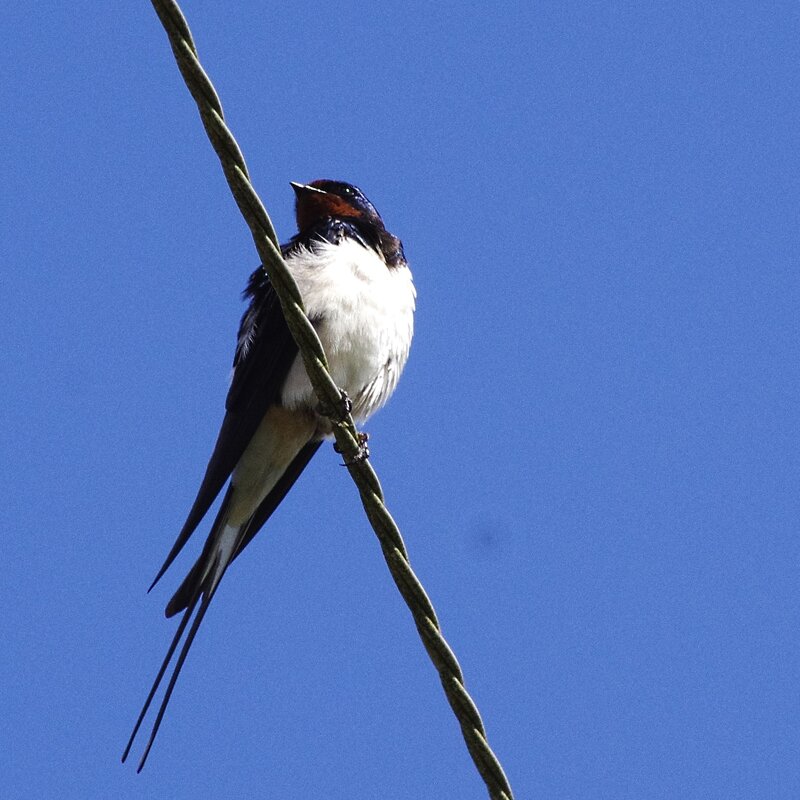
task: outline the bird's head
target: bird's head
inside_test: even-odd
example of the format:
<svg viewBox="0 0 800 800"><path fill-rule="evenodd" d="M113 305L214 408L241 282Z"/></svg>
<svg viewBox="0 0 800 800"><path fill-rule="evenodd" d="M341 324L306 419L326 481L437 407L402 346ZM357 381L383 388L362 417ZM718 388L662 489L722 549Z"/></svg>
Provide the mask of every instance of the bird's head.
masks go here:
<svg viewBox="0 0 800 800"><path fill-rule="evenodd" d="M348 220L384 229L383 221L377 211L359 188L347 183L322 179L306 184L291 182L296 196L296 218L299 231L304 232L326 218Z"/></svg>
<svg viewBox="0 0 800 800"><path fill-rule="evenodd" d="M358 231L358 238L367 246L373 247L390 268L406 264L401 241L387 230L380 215L360 189L348 183L323 179L307 184L291 182L296 196L296 216L299 233L294 240L306 236L316 228L332 221L348 224Z"/></svg>

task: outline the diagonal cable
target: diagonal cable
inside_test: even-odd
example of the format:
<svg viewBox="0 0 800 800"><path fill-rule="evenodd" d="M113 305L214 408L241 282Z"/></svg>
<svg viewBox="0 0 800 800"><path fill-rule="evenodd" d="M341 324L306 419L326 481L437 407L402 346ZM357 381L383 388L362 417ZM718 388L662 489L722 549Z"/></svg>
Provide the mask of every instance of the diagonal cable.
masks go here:
<svg viewBox="0 0 800 800"><path fill-rule="evenodd" d="M484 727L477 708L465 688L463 675L455 656L443 637L432 605L411 567L399 529L386 508L379 480L368 460L357 460L360 449L355 424L349 412L342 419L343 395L330 376L322 345L304 310L299 290L281 255L279 242L270 219L251 183L243 156L224 119L221 103L211 82L200 64L193 38L178 4L172 0L151 0L167 34L180 71L197 105L205 130L219 158L227 181L238 206L250 229L258 254L279 298L288 326L298 346L321 409L331 420L338 448L358 489L365 512L379 540L386 563L399 590L408 605L423 643L440 677L446 696L459 722L469 752L493 800L513 800L513 793L500 764L488 744Z"/></svg>

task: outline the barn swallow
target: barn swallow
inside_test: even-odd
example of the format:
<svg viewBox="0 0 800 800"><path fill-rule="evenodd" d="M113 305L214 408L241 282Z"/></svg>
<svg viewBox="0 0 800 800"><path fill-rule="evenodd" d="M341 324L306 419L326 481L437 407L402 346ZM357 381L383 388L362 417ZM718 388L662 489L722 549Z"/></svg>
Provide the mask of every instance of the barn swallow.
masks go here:
<svg viewBox="0 0 800 800"><path fill-rule="evenodd" d="M184 613L122 756L124 762L179 644L183 641L137 771L142 770L159 728L179 674L203 618L228 567L265 524L326 438L332 435L331 421L321 413L301 357L282 313L276 293L262 266L251 275L244 296L250 303L241 320L225 414L206 472L184 525L150 588L156 585L187 542L227 482L227 490L201 554L166 606L166 617ZM285 262L299 287L307 314L323 344L333 381L345 392L356 423L362 423L392 395L408 356L413 333L415 290L400 239L389 233L376 209L357 187L340 181L318 180L308 184L293 183L298 233L281 248Z"/></svg>

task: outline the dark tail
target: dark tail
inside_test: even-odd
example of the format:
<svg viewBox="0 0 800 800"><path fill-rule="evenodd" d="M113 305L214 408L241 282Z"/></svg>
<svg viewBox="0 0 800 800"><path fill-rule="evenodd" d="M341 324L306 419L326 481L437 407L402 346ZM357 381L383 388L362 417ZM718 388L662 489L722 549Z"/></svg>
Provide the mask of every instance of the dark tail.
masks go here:
<svg viewBox="0 0 800 800"><path fill-rule="evenodd" d="M139 773L144 766L161 724L177 680L200 625L216 590L216 586L207 594L203 595L202 601L182 647L160 706L144 751L137 768ZM185 613L150 691L122 756L122 761L125 762L130 752L132 745L178 645L201 597L202 592L198 591Z"/></svg>
<svg viewBox="0 0 800 800"><path fill-rule="evenodd" d="M183 611L183 616L137 720L122 757L123 762L127 759L134 741L188 626L188 630L167 686L137 771L143 768L161 724L177 680L200 625L216 592L218 586L229 565L252 539L283 499L319 447L322 442L311 442L304 446L245 525L237 529L227 524L227 515L233 489L229 487L201 554L167 605L165 614L169 617ZM227 536L228 545L222 545Z"/></svg>
<svg viewBox="0 0 800 800"><path fill-rule="evenodd" d="M199 602L199 607L178 656L137 771L141 771L145 763L160 726L180 672L202 621L231 558L222 564L218 546L221 533L226 527L227 510L231 494L230 488L221 506L202 553L181 586L191 585L191 594L183 607L185 612L140 713L122 757L123 763L127 759L134 741L191 619Z"/></svg>

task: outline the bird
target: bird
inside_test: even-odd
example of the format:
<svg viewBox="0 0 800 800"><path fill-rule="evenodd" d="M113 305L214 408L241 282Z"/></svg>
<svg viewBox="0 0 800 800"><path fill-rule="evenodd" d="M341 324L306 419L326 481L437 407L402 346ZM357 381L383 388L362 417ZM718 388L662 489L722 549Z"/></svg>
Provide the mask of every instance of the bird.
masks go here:
<svg viewBox="0 0 800 800"><path fill-rule="evenodd" d="M251 274L243 296L249 302L240 324L222 424L201 484L181 531L149 589L158 583L200 524L227 482L227 488L201 553L169 601L164 612L168 618L181 613L181 620L144 704L122 757L124 763L178 647L182 643L137 770L144 767L183 665L201 623L227 569L267 521L323 443L332 436L332 422L320 408L298 350L284 318L276 292L262 265ZM346 182L321 179L307 184L292 182L298 232L280 248L286 265L299 287L305 310L323 345L332 379L343 392L343 416L351 411L357 424L363 423L390 398L406 363L413 335L416 292L401 240L388 231L379 213L359 188ZM363 438L360 458L368 455Z"/></svg>

